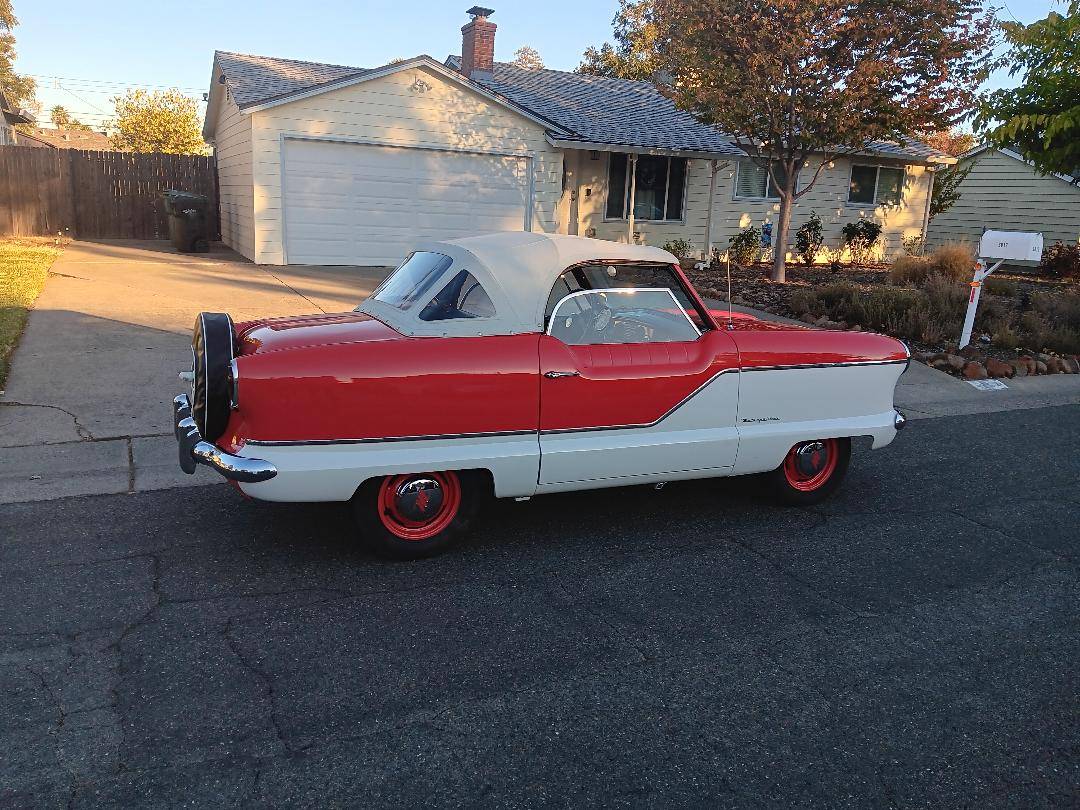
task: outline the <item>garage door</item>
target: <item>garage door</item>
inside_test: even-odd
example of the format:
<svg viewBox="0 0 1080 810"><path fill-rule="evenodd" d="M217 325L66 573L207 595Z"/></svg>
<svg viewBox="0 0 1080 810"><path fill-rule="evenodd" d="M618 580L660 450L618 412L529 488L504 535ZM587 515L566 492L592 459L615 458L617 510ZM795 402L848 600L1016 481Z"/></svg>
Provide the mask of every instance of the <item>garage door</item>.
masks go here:
<svg viewBox="0 0 1080 810"><path fill-rule="evenodd" d="M284 214L287 261L292 264L396 265L417 243L502 230L524 230L530 208L529 158L426 149L287 139L284 145Z"/></svg>

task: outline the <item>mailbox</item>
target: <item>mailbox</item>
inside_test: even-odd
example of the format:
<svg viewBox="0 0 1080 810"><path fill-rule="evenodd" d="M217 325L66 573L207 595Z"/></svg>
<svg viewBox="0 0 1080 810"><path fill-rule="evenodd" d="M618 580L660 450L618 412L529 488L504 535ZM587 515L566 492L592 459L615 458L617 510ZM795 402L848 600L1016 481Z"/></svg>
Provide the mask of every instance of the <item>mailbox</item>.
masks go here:
<svg viewBox="0 0 1080 810"><path fill-rule="evenodd" d="M987 230L983 233L980 245L979 256L984 259L1040 262L1043 251L1043 237L1041 233L1024 232L997 230Z"/></svg>

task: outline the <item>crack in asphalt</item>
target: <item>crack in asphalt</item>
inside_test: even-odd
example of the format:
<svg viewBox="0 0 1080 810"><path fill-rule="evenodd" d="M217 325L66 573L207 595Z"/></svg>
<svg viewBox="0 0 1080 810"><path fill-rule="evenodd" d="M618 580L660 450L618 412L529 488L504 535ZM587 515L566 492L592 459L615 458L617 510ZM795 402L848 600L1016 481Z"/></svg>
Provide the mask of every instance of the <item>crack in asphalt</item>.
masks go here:
<svg viewBox="0 0 1080 810"><path fill-rule="evenodd" d="M228 647L240 664L255 677L256 681L262 685L269 708L269 717L271 725L277 738L287 753L294 754L302 750L294 748L292 744L281 725L278 717L277 698L273 678L254 664L241 650L238 642L233 634L235 618L229 618L226 623L222 634Z"/></svg>

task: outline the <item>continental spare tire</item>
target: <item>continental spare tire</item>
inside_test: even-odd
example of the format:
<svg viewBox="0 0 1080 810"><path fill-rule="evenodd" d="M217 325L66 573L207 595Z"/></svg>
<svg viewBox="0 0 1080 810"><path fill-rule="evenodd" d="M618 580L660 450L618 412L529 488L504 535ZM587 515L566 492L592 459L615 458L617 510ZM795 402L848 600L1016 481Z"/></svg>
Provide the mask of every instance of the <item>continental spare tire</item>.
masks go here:
<svg viewBox="0 0 1080 810"><path fill-rule="evenodd" d="M234 356L234 333L233 324L228 314L203 312L196 319L192 341L193 367L194 376L192 383L191 412L204 440L213 442L224 433L230 414L229 383L230 366Z"/></svg>

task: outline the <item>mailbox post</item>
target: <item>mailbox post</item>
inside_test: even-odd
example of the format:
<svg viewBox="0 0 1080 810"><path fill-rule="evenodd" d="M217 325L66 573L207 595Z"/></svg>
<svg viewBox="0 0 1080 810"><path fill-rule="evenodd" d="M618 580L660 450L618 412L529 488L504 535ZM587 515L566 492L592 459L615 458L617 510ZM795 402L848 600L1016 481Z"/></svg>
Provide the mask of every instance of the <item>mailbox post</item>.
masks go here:
<svg viewBox="0 0 1080 810"><path fill-rule="evenodd" d="M1040 261L1043 250L1043 235L1039 233L993 230L985 230L980 243L979 258L976 262L965 320L958 348L966 347L970 341L983 282L1007 260L1020 261ZM996 263L987 269L987 261L997 259Z"/></svg>

